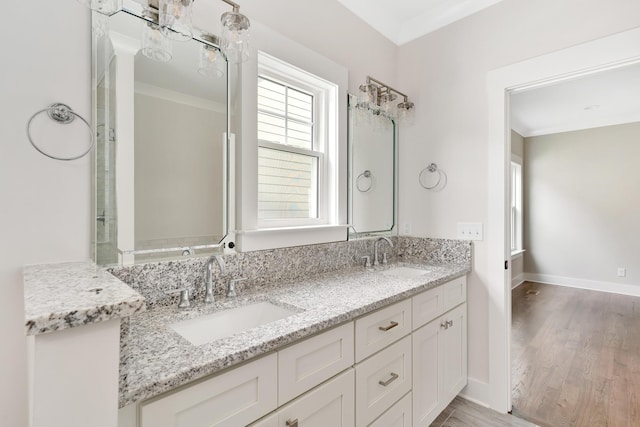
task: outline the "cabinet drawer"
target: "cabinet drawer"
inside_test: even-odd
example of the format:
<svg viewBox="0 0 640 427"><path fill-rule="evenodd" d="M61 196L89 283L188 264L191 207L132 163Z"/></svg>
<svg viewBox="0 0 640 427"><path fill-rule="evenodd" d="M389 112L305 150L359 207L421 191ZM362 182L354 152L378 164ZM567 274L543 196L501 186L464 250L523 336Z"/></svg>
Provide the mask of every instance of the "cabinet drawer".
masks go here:
<svg viewBox="0 0 640 427"><path fill-rule="evenodd" d="M376 418L390 407L410 390L412 381L411 344L411 337L408 336L356 366L356 426L361 427L367 426Z"/></svg>
<svg viewBox="0 0 640 427"><path fill-rule="evenodd" d="M354 331L353 321L349 323L318 335L280 351L278 355L279 377L279 394L278 398L279 406L353 365L354 361Z"/></svg>
<svg viewBox="0 0 640 427"><path fill-rule="evenodd" d="M278 411L278 427L285 427L295 425L296 419L298 427L353 427L354 419L354 369L349 369L341 375L314 389L293 401Z"/></svg>
<svg viewBox="0 0 640 427"><path fill-rule="evenodd" d="M235 427L248 424L273 410L277 407L277 355L273 354L166 396L141 405L140 410L140 427Z"/></svg>
<svg viewBox="0 0 640 427"><path fill-rule="evenodd" d="M444 311L443 292L443 286L438 286L438 287L428 290L417 295L412 298L412 328L415 330L441 315Z"/></svg>
<svg viewBox="0 0 640 427"><path fill-rule="evenodd" d="M443 298L443 302L444 306L443 313L465 302L466 300L466 275L446 283L441 286L444 293Z"/></svg>
<svg viewBox="0 0 640 427"><path fill-rule="evenodd" d="M356 358L356 362L360 361L404 336L411 331L411 300L408 299L382 309L356 320L355 324Z"/></svg>
<svg viewBox="0 0 640 427"><path fill-rule="evenodd" d="M255 423L248 426L249 427L278 427L278 416L277 412L263 418Z"/></svg>
<svg viewBox="0 0 640 427"><path fill-rule="evenodd" d="M374 422L368 427L412 427L412 393L410 392Z"/></svg>

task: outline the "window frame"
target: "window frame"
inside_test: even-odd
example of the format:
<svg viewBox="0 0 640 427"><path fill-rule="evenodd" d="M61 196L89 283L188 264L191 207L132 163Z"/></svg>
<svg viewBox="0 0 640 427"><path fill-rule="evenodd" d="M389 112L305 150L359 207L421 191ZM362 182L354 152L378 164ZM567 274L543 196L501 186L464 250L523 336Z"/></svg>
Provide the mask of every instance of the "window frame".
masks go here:
<svg viewBox="0 0 640 427"><path fill-rule="evenodd" d="M328 207L328 201L330 197L327 178L331 170L330 143L327 139L328 117L327 105L329 96L328 89L320 87L319 84L314 85L309 81L316 80L317 84L321 79L301 70L294 66L263 54L258 56L258 73L256 81L256 91L258 84L258 79L261 77L301 92L310 94L313 98L312 109L312 148L308 149L264 140L257 138L258 149L265 148L317 158L316 193L316 217L265 219L257 216L257 225L259 229L324 225L329 223ZM256 103L256 110L260 111Z"/></svg>
<svg viewBox="0 0 640 427"><path fill-rule="evenodd" d="M523 251L523 163L522 158L516 155L512 155L510 166L510 247L512 256Z"/></svg>

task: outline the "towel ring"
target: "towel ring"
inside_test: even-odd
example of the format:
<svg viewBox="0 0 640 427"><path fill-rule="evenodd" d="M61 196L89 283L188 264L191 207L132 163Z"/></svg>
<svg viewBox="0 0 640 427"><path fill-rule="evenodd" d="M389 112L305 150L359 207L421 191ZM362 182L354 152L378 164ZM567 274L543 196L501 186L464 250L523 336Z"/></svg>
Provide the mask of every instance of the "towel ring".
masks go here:
<svg viewBox="0 0 640 427"><path fill-rule="evenodd" d="M421 186L425 189L430 190L435 188L439 186L442 180L444 173L438 169L437 164L431 163L420 172L419 177L419 182ZM423 183L423 177L426 172L433 173L438 173L438 180L434 185L430 186L425 186Z"/></svg>
<svg viewBox="0 0 640 427"><path fill-rule="evenodd" d="M31 116L27 123L27 132L28 138L32 146L40 153L52 159L66 161L75 160L84 156L90 152L94 146L95 142L91 126L82 116L72 110L68 105L61 103L54 103L48 107L38 111ZM36 145L32 138L30 127L32 122L35 117L44 112L46 112L50 119L60 124L68 124L73 122L76 117L86 124L90 132L90 143L88 149L79 155L70 157L57 157L46 152Z"/></svg>
<svg viewBox="0 0 640 427"><path fill-rule="evenodd" d="M367 192L372 188L373 182L372 176L373 176L370 170L365 170L364 172L359 175L358 176L356 180L356 188L361 192ZM362 185L362 181L363 179L367 179L369 180L368 185Z"/></svg>

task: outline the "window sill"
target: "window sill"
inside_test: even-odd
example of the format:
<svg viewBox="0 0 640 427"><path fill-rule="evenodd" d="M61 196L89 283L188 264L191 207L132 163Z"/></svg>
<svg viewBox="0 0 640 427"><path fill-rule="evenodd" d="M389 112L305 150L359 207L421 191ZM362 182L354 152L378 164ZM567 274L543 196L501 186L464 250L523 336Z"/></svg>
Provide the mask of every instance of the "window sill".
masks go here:
<svg viewBox="0 0 640 427"><path fill-rule="evenodd" d="M244 252L316 244L326 243L347 240L347 231L348 225L317 225L313 226L286 227L276 228L269 228L253 230L240 230L236 231L236 238L238 246L238 251Z"/></svg>
<svg viewBox="0 0 640 427"><path fill-rule="evenodd" d="M526 250L524 249L519 249L511 252L511 258L512 260L520 258L522 258Z"/></svg>

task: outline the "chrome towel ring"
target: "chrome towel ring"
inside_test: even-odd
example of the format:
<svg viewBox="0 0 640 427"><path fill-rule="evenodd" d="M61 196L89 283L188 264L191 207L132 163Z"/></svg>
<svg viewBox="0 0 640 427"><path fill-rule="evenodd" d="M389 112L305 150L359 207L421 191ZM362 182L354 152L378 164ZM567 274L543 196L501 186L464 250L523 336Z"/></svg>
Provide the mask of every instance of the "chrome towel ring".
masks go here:
<svg viewBox="0 0 640 427"><path fill-rule="evenodd" d="M361 192L367 192L371 190L373 183L373 176L370 170L366 170L360 174L359 174L356 180L356 188Z"/></svg>
<svg viewBox="0 0 640 427"><path fill-rule="evenodd" d="M31 116L27 123L27 135L31 144L37 151L46 156L53 159L67 161L79 159L89 153L92 149L95 143L94 137L91 126L82 116L72 110L68 105L61 103L54 103L48 107L38 111ZM58 157L50 154L42 150L34 141L31 135L31 124L35 117L44 112L46 112L50 119L60 124L68 124L73 122L77 116L89 129L90 133L90 143L88 149L82 153L78 155L70 157Z"/></svg>
<svg viewBox="0 0 640 427"><path fill-rule="evenodd" d="M446 186L446 175L440 170L438 168L437 164L431 163L420 172L419 177L419 182L422 187L428 190L436 189L441 183ZM425 172L434 173L438 173L438 178L435 184L428 186L423 183Z"/></svg>

